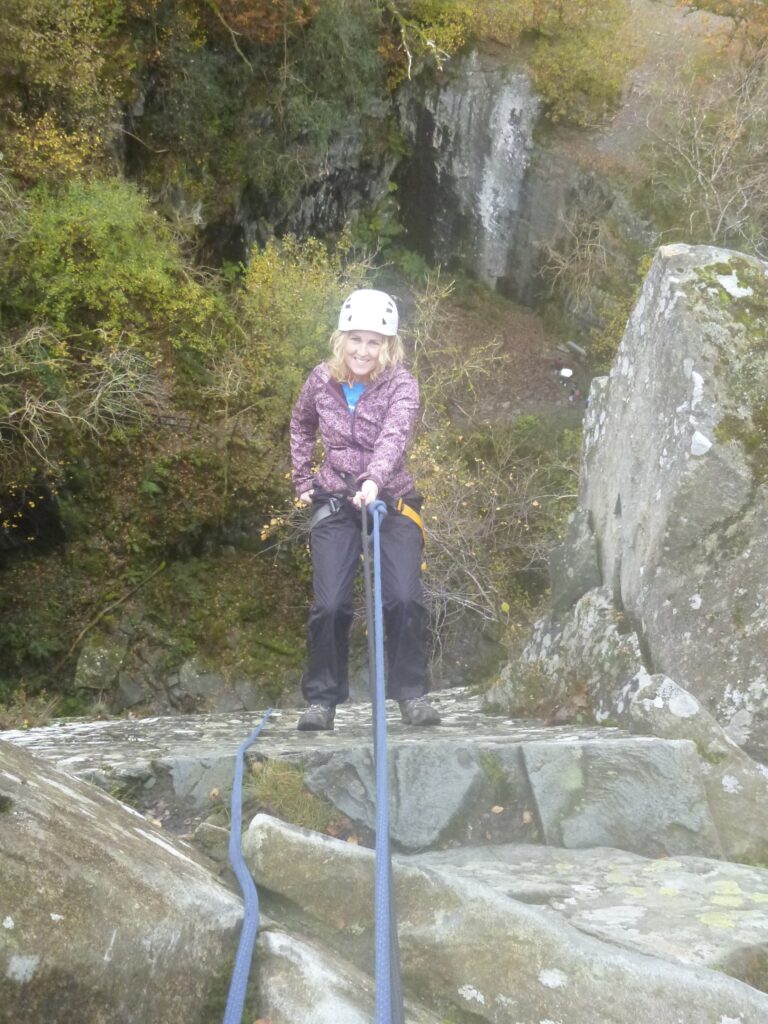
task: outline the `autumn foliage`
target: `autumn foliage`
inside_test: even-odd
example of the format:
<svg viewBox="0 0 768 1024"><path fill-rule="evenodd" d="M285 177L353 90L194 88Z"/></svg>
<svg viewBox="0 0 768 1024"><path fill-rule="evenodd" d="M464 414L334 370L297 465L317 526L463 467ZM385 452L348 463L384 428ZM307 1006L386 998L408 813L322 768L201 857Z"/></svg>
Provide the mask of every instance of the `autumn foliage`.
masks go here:
<svg viewBox="0 0 768 1024"><path fill-rule="evenodd" d="M271 46L295 34L308 26L319 7L319 0L200 0L214 17L214 21L206 19L215 33L217 20L220 28L231 31L248 43L264 46Z"/></svg>

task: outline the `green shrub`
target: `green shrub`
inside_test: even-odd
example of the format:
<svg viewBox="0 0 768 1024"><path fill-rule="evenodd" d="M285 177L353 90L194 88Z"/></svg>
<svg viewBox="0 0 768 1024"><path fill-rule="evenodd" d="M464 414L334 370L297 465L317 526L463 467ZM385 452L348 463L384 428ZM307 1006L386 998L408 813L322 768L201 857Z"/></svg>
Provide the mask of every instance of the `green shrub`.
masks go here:
<svg viewBox="0 0 768 1024"><path fill-rule="evenodd" d="M243 325L248 335L228 356L228 365L219 368L220 401L229 403L230 414L236 409L252 405L259 420L284 430L293 402L309 370L328 354L328 340L336 322L339 307L346 293L363 284L368 267L362 262L345 262L343 247L332 254L319 240L310 238L302 242L288 238L270 243L262 250L254 249L243 278L242 302L244 314Z"/></svg>
<svg viewBox="0 0 768 1024"><path fill-rule="evenodd" d="M59 191L41 187L30 195L25 228L4 261L4 305L7 319L11 324L27 321L45 323L60 335L72 338L72 348L100 349L106 342L135 345L150 359L166 350L168 341L178 347L188 344L203 349L212 347L206 330L217 308L211 293L192 278L177 240L137 187L117 179L72 182Z"/></svg>
<svg viewBox="0 0 768 1024"><path fill-rule="evenodd" d="M108 163L108 145L113 134L114 109L124 91L130 68L130 46L124 38L118 43L118 30L126 12L123 0L68 0L64 5L54 0L6 0L3 6L3 30L0 41L0 145L12 170L25 181L60 180L83 171L89 166Z"/></svg>
<svg viewBox="0 0 768 1024"><path fill-rule="evenodd" d="M554 120L563 120L582 125L594 125L619 98L624 77L636 58L636 47L630 37L629 5L624 0L604 0L600 3L572 2L567 4L549 3L547 15L539 26L540 36L535 42L530 62L534 86L547 102L549 115Z"/></svg>
<svg viewBox="0 0 768 1024"><path fill-rule="evenodd" d="M394 20L396 30L391 45L383 49L394 68L389 80L397 84L410 67L430 56L440 64L446 57L462 49L470 40L493 40L518 48L531 67L535 87L546 101L551 118L590 125L619 98L623 77L633 61L633 44L628 31L630 7L626 0L524 0L512 4L506 0L480 0L475 4L438 0L389 0L384 5Z"/></svg>

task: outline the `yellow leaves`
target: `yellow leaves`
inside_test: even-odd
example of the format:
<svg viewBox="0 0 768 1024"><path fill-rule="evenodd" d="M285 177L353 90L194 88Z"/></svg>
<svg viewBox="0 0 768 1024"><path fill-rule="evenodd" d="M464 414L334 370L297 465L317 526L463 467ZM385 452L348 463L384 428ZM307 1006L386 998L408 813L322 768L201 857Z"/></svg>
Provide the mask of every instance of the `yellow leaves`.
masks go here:
<svg viewBox="0 0 768 1024"><path fill-rule="evenodd" d="M16 131L6 139L4 143L9 164L20 178L29 181L63 179L81 174L103 148L103 136L93 129L63 128L52 111L47 111L39 118L19 118Z"/></svg>
<svg viewBox="0 0 768 1024"><path fill-rule="evenodd" d="M537 41L531 61L531 69L535 86L549 103L549 116L554 120L564 119L577 124L588 124L618 97L624 76L631 65L636 48L631 45L628 27L628 7L620 0L609 0L597 10L593 4L566 4L563 9L568 11L567 19L554 11L546 33Z"/></svg>

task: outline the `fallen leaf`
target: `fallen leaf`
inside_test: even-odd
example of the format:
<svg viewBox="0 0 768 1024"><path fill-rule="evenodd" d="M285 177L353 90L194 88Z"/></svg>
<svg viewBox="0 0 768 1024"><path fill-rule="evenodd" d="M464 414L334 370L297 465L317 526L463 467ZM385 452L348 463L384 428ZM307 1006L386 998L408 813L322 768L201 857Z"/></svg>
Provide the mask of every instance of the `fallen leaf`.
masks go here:
<svg viewBox="0 0 768 1024"><path fill-rule="evenodd" d="M492 814L499 814L504 811L504 807L499 805L495 805L490 808Z"/></svg>
<svg viewBox="0 0 768 1024"><path fill-rule="evenodd" d="M531 823L533 819L533 816L530 810L526 809L523 813L522 818L523 823L527 825Z"/></svg>

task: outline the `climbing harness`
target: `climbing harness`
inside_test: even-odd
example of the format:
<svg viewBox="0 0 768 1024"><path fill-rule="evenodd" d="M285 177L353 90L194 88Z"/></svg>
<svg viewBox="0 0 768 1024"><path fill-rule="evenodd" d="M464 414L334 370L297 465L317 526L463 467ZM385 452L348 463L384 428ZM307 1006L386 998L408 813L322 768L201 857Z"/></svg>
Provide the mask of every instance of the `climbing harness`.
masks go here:
<svg viewBox="0 0 768 1024"><path fill-rule="evenodd" d="M329 499L313 510L309 522L308 529L309 533L320 523L327 518L337 513L344 506L346 498L336 495L331 495ZM426 545L426 534L423 520L419 512L405 502L403 498L399 498L390 508L396 512L405 516L417 525L421 532L424 545Z"/></svg>
<svg viewBox="0 0 768 1024"><path fill-rule="evenodd" d="M426 533L422 517L414 508L410 506L400 497L395 504L395 510L399 513L403 514L417 525L421 532L423 544L426 546Z"/></svg>
<svg viewBox="0 0 768 1024"><path fill-rule="evenodd" d="M386 728L383 609L380 570L380 521L388 512L384 501L375 501L370 505L373 521L373 587L371 582L372 570L370 554L371 537L368 531L367 510L364 502L361 508L367 626L373 721L374 753L376 782L375 827L376 838L374 899L375 905L375 954L376 1024L404 1024L404 1011L400 969L399 945L389 837L389 806Z"/></svg>
<svg viewBox="0 0 768 1024"><path fill-rule="evenodd" d="M237 751L231 799L231 825L228 850L230 862L243 894L244 916L235 963L230 982L223 1024L241 1024L254 945L259 925L259 907L256 886L243 858L241 849L242 833L242 787L245 751L253 744L272 713L273 708L269 708L258 725L240 746Z"/></svg>
<svg viewBox="0 0 768 1024"><path fill-rule="evenodd" d="M320 504L313 510L309 521L308 530L310 532L321 522L325 519L337 513L344 506L344 499L333 494L329 500Z"/></svg>

